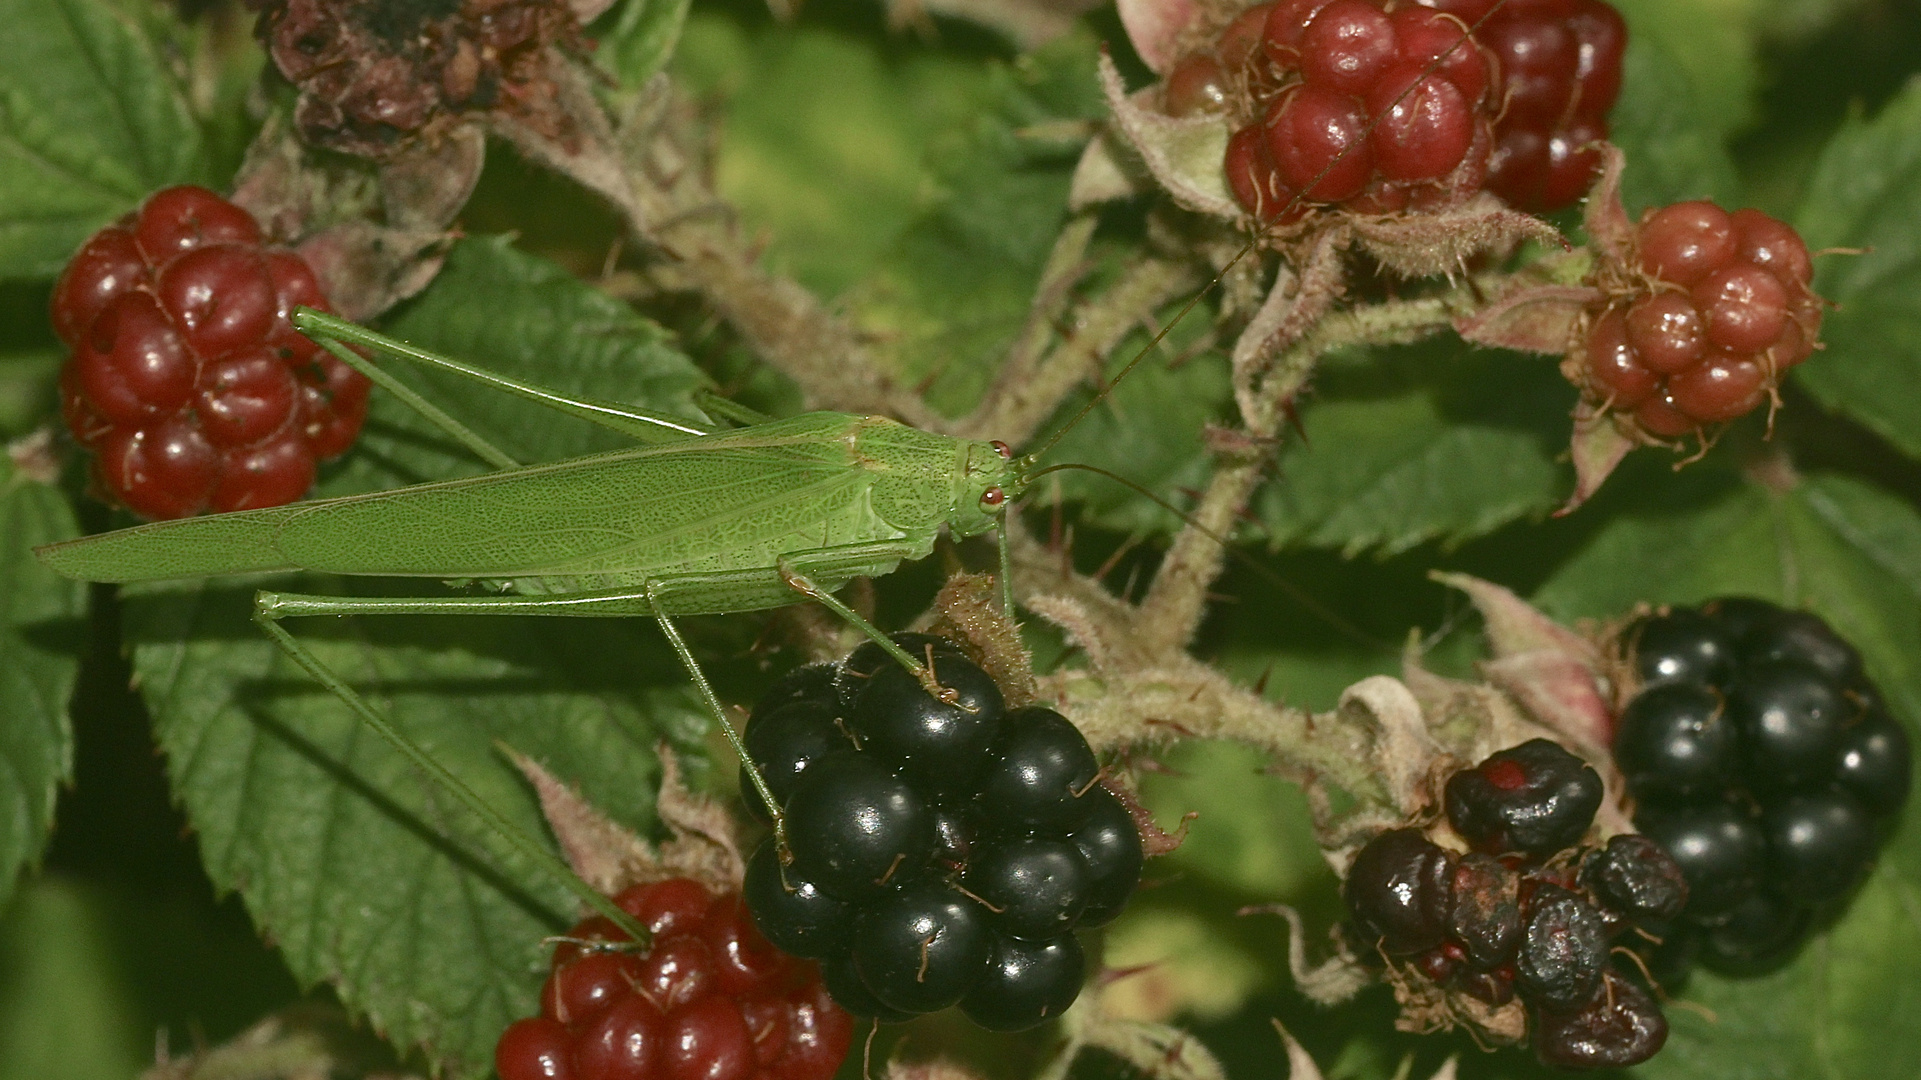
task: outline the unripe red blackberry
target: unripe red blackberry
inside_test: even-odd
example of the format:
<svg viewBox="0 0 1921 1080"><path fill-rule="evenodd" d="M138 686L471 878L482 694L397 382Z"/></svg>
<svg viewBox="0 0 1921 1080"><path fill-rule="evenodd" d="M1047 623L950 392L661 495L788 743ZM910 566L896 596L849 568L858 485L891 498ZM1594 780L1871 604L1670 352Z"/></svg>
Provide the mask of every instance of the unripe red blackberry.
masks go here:
<svg viewBox="0 0 1921 1080"><path fill-rule="evenodd" d="M1618 12L1603 0L1511 0L1498 6L1491 0L1418 0L1424 5L1453 15L1476 28L1475 36L1490 54L1503 79L1503 100L1496 101L1495 143L1486 188L1519 209L1542 213L1570 206L1586 193L1599 162L1592 145L1609 137L1607 115L1619 93L1627 27Z"/></svg>
<svg viewBox="0 0 1921 1080"><path fill-rule="evenodd" d="M1648 440L1670 440L1741 417L1772 398L1781 373L1810 355L1822 317L1822 300L1809 289L1811 265L1805 245L1788 225L1750 208L1730 214L1712 203L1691 200L1650 211L1636 230L1631 266L1602 265L1595 280L1604 297L1585 316L1565 370L1592 406L1610 411L1629 433Z"/></svg>
<svg viewBox="0 0 1921 1080"><path fill-rule="evenodd" d="M76 254L53 291L52 325L72 351L61 379L63 413L78 443L95 452L93 475L103 492L143 517L164 518L286 504L303 496L313 483L317 463L349 449L365 416L370 383L294 330L289 317L299 305L327 311L327 302L309 266L293 251L261 247L260 229L247 212L202 187L182 186L153 193L138 212L97 233Z"/></svg>
<svg viewBox="0 0 1921 1080"><path fill-rule="evenodd" d="M781 955L757 932L738 895L713 896L700 882L682 878L633 886L614 899L655 935L647 948L639 951L609 920L594 916L573 927L556 950L541 998L542 1015L516 1022L503 1033L495 1052L500 1080L751 1080L829 1080L845 1056L852 1040L852 1019L827 996L816 965Z"/></svg>
<svg viewBox="0 0 1921 1080"><path fill-rule="evenodd" d="M1223 30L1211 50L1190 55L1175 66L1163 87L1163 107L1173 116L1213 110L1232 113L1241 124L1229 143L1223 166L1236 200L1265 224L1287 225L1306 215L1310 204L1335 205L1363 215L1448 207L1464 200L1480 188L1492 147L1491 122L1498 108L1489 62L1460 19L1401 0L1283 0L1247 9Z"/></svg>

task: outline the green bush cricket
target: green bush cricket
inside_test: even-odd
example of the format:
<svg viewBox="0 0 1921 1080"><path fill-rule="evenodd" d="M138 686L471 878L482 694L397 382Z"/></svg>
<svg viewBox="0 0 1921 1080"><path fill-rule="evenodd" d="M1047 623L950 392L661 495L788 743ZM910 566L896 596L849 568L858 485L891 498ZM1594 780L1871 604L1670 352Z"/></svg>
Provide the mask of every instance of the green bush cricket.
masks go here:
<svg viewBox="0 0 1921 1080"><path fill-rule="evenodd" d="M506 591L432 598L362 598L259 592L254 621L285 653L411 760L525 853L543 863L608 917L627 917L474 795L278 624L287 617L364 614L469 614L654 617L743 762L748 755L673 621L674 615L755 611L813 598L851 622L935 688L934 674L830 593L857 576L876 576L931 553L942 526L958 538L989 532L1026 488L1032 458L1015 458L1008 446L926 433L883 417L821 412L769 421L723 402L714 411L754 422L723 430L616 404L568 398L420 350L328 315L304 310L295 317L300 329L418 410L500 471L380 492L138 526L39 549L42 562L69 578L118 583L294 570L497 583ZM633 436L642 446L524 468L348 347L349 343L444 368Z"/></svg>

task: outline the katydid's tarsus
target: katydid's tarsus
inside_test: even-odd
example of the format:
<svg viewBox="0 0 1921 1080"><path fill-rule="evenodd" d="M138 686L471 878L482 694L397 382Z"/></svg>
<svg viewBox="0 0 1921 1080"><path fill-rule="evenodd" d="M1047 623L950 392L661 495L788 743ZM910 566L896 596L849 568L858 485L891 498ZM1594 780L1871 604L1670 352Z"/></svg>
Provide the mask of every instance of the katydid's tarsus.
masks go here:
<svg viewBox="0 0 1921 1080"><path fill-rule="evenodd" d="M69 578L118 583L282 571L486 581L502 592L429 598L363 598L260 592L254 618L275 644L419 767L530 856L557 872L584 900L633 931L630 919L508 823L398 730L279 624L285 618L322 615L461 614L654 617L737 753L748 760L743 744L674 623L675 615L755 611L810 598L823 603L886 648L936 692L935 675L831 593L857 576L878 576L931 553L942 526L959 538L996 529L1009 503L1024 492L1029 464L1004 445L926 433L883 417L818 412L726 430L604 402L574 399L460 364L321 313L301 310L297 327L410 404L499 470L490 474L287 506L147 524L39 549L42 562ZM431 364L632 436L647 446L522 467L348 346Z"/></svg>

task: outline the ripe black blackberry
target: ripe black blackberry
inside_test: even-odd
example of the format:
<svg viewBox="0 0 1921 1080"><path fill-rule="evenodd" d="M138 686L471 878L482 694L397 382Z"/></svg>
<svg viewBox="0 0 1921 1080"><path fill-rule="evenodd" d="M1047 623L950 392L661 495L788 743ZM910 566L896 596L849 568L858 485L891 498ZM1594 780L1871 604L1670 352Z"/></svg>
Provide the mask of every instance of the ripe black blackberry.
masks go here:
<svg viewBox="0 0 1921 1080"><path fill-rule="evenodd" d="M753 710L745 738L750 757L784 814L786 853L770 838L749 862L743 894L763 935L783 950L820 961L826 988L848 1012L890 1022L957 1004L977 1024L995 1030L1020 1030L1057 1016L1077 998L1086 965L1073 931L1115 918L1139 881L1144 851L1127 806L1099 783L1099 764L1079 731L1057 712L1034 706L1008 710L995 681L946 640L903 633L893 641L932 669L948 700L930 696L915 677L875 644L863 645L839 663L802 668L779 681ZM751 811L771 821L748 775L742 787Z"/></svg>
<svg viewBox="0 0 1921 1080"><path fill-rule="evenodd" d="M1661 935L1664 959L1695 957L1725 974L1755 974L1790 960L1819 919L1832 916L1863 877L1907 797L1912 772L1910 740L1864 672L1860 654L1817 616L1748 597L1727 597L1645 618L1626 633L1628 665L1645 687L1622 710L1613 748L1637 803L1636 823L1675 857L1691 889L1684 916Z"/></svg>
<svg viewBox="0 0 1921 1080"><path fill-rule="evenodd" d="M1450 844L1457 838L1476 850L1461 855L1412 827L1379 833L1357 852L1344 887L1350 932L1363 954L1395 967L1398 979L1423 979L1498 1009L1518 999L1528 1018L1531 1042L1542 1062L1568 1068L1624 1067L1646 1060L1661 1048L1668 1028L1658 1005L1612 966L1616 945L1657 935L1646 929L1680 914L1688 893L1683 871L1663 848L1641 835L1617 835L1598 848L1584 843L1603 795L1598 773L1569 751L1547 740L1531 740L1453 774L1444 785L1445 811L1454 835L1436 834Z"/></svg>

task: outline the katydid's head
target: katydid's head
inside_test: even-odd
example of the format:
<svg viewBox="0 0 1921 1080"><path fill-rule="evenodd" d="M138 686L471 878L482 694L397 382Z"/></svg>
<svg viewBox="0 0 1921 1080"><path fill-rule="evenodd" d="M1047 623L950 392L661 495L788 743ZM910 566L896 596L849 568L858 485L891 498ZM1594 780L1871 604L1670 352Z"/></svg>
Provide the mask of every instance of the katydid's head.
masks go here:
<svg viewBox="0 0 1921 1080"><path fill-rule="evenodd" d="M1016 459L1006 442L968 442L964 467L958 477L953 519L947 524L954 534L962 536L974 535L999 528L1008 507L1024 493L1027 483L1024 458Z"/></svg>

